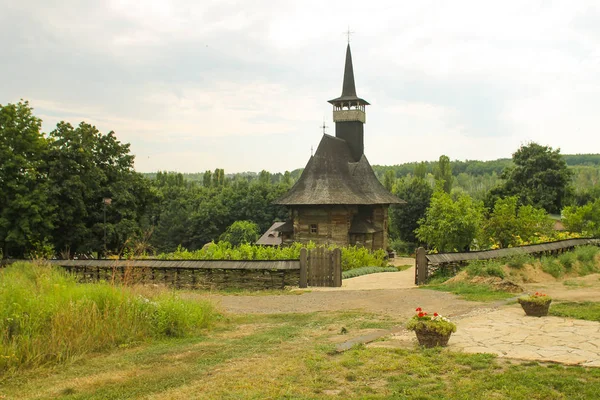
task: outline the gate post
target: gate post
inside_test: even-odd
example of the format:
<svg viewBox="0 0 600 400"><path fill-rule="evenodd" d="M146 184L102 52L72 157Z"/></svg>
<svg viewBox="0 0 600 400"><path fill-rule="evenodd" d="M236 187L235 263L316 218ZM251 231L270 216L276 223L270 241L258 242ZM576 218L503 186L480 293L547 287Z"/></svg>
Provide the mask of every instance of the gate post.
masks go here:
<svg viewBox="0 0 600 400"><path fill-rule="evenodd" d="M416 251L415 268L415 284L418 285L426 283L428 272L428 262L425 249L423 247L419 247Z"/></svg>
<svg viewBox="0 0 600 400"><path fill-rule="evenodd" d="M299 287L302 288L307 288L307 269L308 265L307 264L308 252L306 248L301 248L300 253L300 272Z"/></svg>
<svg viewBox="0 0 600 400"><path fill-rule="evenodd" d="M335 248L332 255L333 273L333 287L342 287L342 278L341 255L341 251L339 248Z"/></svg>

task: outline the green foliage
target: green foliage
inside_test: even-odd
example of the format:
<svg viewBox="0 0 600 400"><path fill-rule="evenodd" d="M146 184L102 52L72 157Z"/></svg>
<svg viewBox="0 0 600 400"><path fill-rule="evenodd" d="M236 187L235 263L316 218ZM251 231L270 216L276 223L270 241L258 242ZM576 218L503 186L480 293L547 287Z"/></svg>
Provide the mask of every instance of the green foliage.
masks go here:
<svg viewBox="0 0 600 400"><path fill-rule="evenodd" d="M274 260L290 260L299 259L300 255L300 250L304 247L308 249L312 249L319 247L312 242L305 244L297 243L284 247L271 247L248 244L242 244L238 246L232 246L229 242L224 242L212 243L199 250L191 251L179 246L175 252L171 253L163 253L157 256L160 260ZM356 246L350 246L341 248L342 258L342 270L345 271L366 266L381 267L387 267L387 255L385 251L379 250L372 252L365 248ZM321 246L333 250L336 246Z"/></svg>
<svg viewBox="0 0 600 400"><path fill-rule="evenodd" d="M508 267L516 269L521 269L527 264L533 264L534 260L536 259L532 256L527 254L518 254L520 255L516 255L509 257L505 258L506 264Z"/></svg>
<svg viewBox="0 0 600 400"><path fill-rule="evenodd" d="M582 206L569 206L564 208L562 220L568 230L572 232L578 232L586 236L600 237L600 197L594 201Z"/></svg>
<svg viewBox="0 0 600 400"><path fill-rule="evenodd" d="M502 178L506 181L490 193L490 200L500 197L513 196L518 196L520 203L538 208L543 208L550 213L559 213L567 201L572 192L572 186L571 181L572 173L568 168L564 159L560 154L560 149L554 150L550 147L537 144L532 142L519 148L513 155L514 166L506 168L502 174Z"/></svg>
<svg viewBox="0 0 600 400"><path fill-rule="evenodd" d="M37 365L61 363L82 355L117 347L130 345L153 338L190 336L199 333L213 323L217 315L210 303L184 301L171 294L162 295L152 299L147 299L128 288L111 286L105 283L79 285L72 276L52 267L27 263L16 263L0 271L0 357L0 372L10 369Z"/></svg>
<svg viewBox="0 0 600 400"><path fill-rule="evenodd" d="M47 167L45 160L48 150L48 144L40 131L42 121L34 116L28 102L22 101L16 104L0 105L0 245L4 257L22 257L24 253L31 250L33 243L40 242L49 235L55 220L54 211L55 206L49 199L49 191L52 186L47 178Z"/></svg>
<svg viewBox="0 0 600 400"><path fill-rule="evenodd" d="M389 244L389 247L397 253L395 254L402 255L409 255L414 253L415 251L416 246L414 243L406 242L400 239L392 239Z"/></svg>
<svg viewBox="0 0 600 400"><path fill-rule="evenodd" d="M441 155L436 166L434 170L434 174L436 182L439 182L444 191L449 194L451 192L453 179L451 166L449 156Z"/></svg>
<svg viewBox="0 0 600 400"><path fill-rule="evenodd" d="M505 278L505 274L503 268L504 262L497 260L477 260L469 262L465 270L469 276L479 276L488 277L493 276L501 278Z"/></svg>
<svg viewBox="0 0 600 400"><path fill-rule="evenodd" d="M411 243L416 243L417 239L415 235L415 231L418 227L418 221L425 216L425 213L430 204L433 190L427 181L421 178L406 178L399 181L394 188L394 194L406 201L406 204L392 206L389 213L390 217L390 236L395 239L399 239ZM410 252L415 251L412 248Z"/></svg>
<svg viewBox="0 0 600 400"><path fill-rule="evenodd" d="M549 235L552 231L552 227L553 223L544 209L537 209L529 205L524 205L518 206L518 199L515 195L510 197L500 198L495 202L493 211L483 225L483 231L484 237L481 243L490 242L490 244L503 248L521 245L523 241L528 242L534 241L538 237L544 235Z"/></svg>
<svg viewBox="0 0 600 400"><path fill-rule="evenodd" d="M555 278L559 278L564 275L565 271L559 260L554 257L548 256L543 256L541 259L541 266L543 271L551 275Z"/></svg>
<svg viewBox="0 0 600 400"><path fill-rule="evenodd" d="M342 278L345 279L356 277L369 274L385 272L398 272L398 269L394 267L376 267L369 266L365 267L360 267L342 272Z"/></svg>
<svg viewBox="0 0 600 400"><path fill-rule="evenodd" d="M237 221L230 225L227 229L220 237L221 242L222 241L230 242L233 246L237 246L241 244L253 243L258 240L259 234L259 229L258 225L253 222L249 221Z"/></svg>
<svg viewBox="0 0 600 400"><path fill-rule="evenodd" d="M600 322L600 302L562 302L560 303L554 303L549 311L550 315L569 318L573 318L592 321L596 321Z"/></svg>
<svg viewBox="0 0 600 400"><path fill-rule="evenodd" d="M460 251L469 250L475 238L479 235L481 222L483 215L483 203L472 200L468 195L459 194L455 200L448 194L438 189L433 195L428 209L424 218L419 221L419 227L416 231L417 238L427 244L429 248L433 248L440 252Z"/></svg>

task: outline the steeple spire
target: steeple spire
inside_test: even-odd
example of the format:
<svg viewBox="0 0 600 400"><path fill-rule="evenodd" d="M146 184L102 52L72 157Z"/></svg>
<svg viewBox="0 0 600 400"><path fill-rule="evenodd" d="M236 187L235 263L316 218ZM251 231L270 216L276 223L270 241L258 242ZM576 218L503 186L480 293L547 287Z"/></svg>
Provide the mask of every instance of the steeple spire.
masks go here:
<svg viewBox="0 0 600 400"><path fill-rule="evenodd" d="M341 97L356 97L356 92L352 61L350 45L348 42L346 53L346 56L344 73L342 93Z"/></svg>
<svg viewBox="0 0 600 400"><path fill-rule="evenodd" d="M363 126L366 121L365 106L370 104L367 101L357 96L355 84L350 44L347 44L342 91L341 96L328 102L333 105L333 119L336 125L336 137L344 139L350 148L353 159L357 162L360 160L364 152L364 139Z"/></svg>
<svg viewBox="0 0 600 400"><path fill-rule="evenodd" d="M346 51L346 55L342 91L341 97L327 101L335 106L350 106L361 105L359 106L370 105L367 101L361 98L357 97L354 76L352 58L350 44L348 43Z"/></svg>

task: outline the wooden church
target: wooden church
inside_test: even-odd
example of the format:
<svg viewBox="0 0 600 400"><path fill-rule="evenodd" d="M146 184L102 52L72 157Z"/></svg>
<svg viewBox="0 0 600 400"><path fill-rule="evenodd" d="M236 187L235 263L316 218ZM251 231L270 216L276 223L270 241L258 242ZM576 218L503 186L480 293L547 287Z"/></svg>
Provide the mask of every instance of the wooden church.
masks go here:
<svg viewBox="0 0 600 400"><path fill-rule="evenodd" d="M294 186L274 203L287 206L290 210L290 219L274 228L272 232L283 245L293 242L305 242L312 241L319 244L352 245L360 245L372 250L388 248L388 209L391 204L400 204L405 202L388 192L376 177L364 153L364 125L366 121L365 107L370 104L365 100L357 96L356 91L350 45L347 46L342 92L341 96L329 101L333 106L333 119L335 123L335 137L324 134L315 153L309 160L301 176Z"/></svg>

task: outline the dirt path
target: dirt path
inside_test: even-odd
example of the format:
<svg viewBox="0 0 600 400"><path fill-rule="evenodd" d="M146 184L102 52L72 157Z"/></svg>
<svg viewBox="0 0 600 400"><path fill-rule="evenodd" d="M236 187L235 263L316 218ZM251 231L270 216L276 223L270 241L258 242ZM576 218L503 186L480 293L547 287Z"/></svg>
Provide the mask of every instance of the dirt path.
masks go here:
<svg viewBox="0 0 600 400"><path fill-rule="evenodd" d="M397 272L372 274L345 280L342 288L312 288L302 291L297 295L241 296L208 295L223 311L231 313L304 313L320 311L341 311L358 310L380 314L391 315L402 318L408 318L412 316L416 307L420 307L446 315L456 315L465 313L475 308L483 306L483 303L464 301L449 293L416 288L414 284L414 267L404 271Z"/></svg>

